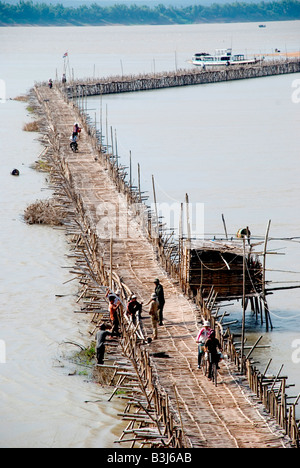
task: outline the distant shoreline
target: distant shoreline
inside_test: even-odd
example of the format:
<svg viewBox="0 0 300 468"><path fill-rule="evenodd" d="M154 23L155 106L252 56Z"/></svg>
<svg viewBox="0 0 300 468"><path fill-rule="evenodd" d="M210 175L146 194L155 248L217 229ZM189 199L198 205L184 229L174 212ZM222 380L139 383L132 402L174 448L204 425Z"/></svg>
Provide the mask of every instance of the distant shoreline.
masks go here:
<svg viewBox="0 0 300 468"><path fill-rule="evenodd" d="M58 4L34 3L30 1L22 1L16 4L10 4L0 1L0 26L33 26L48 27L55 26L59 27L72 26L101 26L126 25L130 26L145 25L181 25L204 24L241 23L263 23L282 21L293 21L300 20L300 2L296 0L280 0L267 3L262 1L258 3L231 3L219 4L215 3L209 6L195 5L181 7L158 5L151 7L144 5L131 4L131 5L118 4L103 7L96 3L89 6L67 7Z"/></svg>
<svg viewBox="0 0 300 468"><path fill-rule="evenodd" d="M227 20L195 22L187 23L107 23L72 23L68 22L54 23L45 23L47 22L39 23L2 23L0 20L0 27L41 27L91 27L120 26L180 26L184 26L208 24L228 24L251 23L257 24L262 23L282 22L295 21L300 21L300 16L299 18L293 19L288 18L286 19L280 19L266 21L248 20Z"/></svg>

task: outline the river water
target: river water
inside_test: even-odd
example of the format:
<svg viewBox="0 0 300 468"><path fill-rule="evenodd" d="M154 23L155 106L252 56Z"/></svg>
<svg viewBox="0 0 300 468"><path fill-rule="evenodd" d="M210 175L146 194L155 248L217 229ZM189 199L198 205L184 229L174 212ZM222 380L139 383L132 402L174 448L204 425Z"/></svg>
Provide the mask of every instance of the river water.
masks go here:
<svg viewBox="0 0 300 468"><path fill-rule="evenodd" d="M50 195L45 175L37 173L29 167L42 149L36 135L23 132L23 124L31 119L24 104L9 99L24 93L37 81L60 78L65 64L67 73L79 77L162 71L192 67L188 62L194 52L232 46L238 52L250 54L273 53L275 48L290 52L300 50L300 22L270 23L262 30L255 23L214 25L168 26L32 28L0 28L0 97L7 97L0 105L1 165L0 181L1 239L1 316L0 341L6 345L6 364L1 364L0 447L111 447L121 426L116 414L120 409L116 401L108 405L106 392L82 376L73 374L74 366L68 358L75 350L64 343L69 340L89 344L88 323L74 313L76 284L70 283L69 262L65 255L69 249L62 230L26 225L22 218L23 210L31 202ZM191 204L204 206L204 229L206 234L223 232L221 213L225 215L228 231L234 234L238 228L249 225L254 235L264 237L268 219L272 219L270 237L290 237L299 235L299 132L300 106L293 98L293 85L300 75L286 76L108 97L88 100L89 113L100 122L100 107L118 134L118 148L122 162L127 165L131 150L136 183L136 164L141 164L142 188L151 194L151 175L154 175L159 202L179 204L189 193ZM263 333L263 344L270 346L255 355L261 366L272 356L272 370L275 374L282 363L290 381L297 384L292 394L300 392L299 354L300 342L299 289L269 295L269 301L274 329L269 334L247 314L247 337L250 343ZM268 247L286 255L268 256L268 269L300 272L299 243L287 241L271 241ZM299 274L268 272L268 278L277 281L299 281ZM240 306L230 308L231 317L240 318ZM15 166L22 172L19 178L11 177L10 172ZM68 51L68 62L62 55ZM84 402L100 400L97 404Z"/></svg>

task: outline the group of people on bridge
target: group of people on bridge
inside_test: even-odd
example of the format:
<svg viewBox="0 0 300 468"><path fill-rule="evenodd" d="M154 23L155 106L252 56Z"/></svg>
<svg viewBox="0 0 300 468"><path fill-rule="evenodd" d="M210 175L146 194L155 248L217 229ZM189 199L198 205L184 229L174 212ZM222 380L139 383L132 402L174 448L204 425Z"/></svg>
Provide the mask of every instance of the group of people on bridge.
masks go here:
<svg viewBox="0 0 300 468"><path fill-rule="evenodd" d="M200 369L202 364L202 360L205 358L206 352L208 357L208 379L211 380L212 376L212 370L213 364L217 364L217 369L220 361L222 348L220 342L216 337L215 330L212 329L209 321L204 321L203 326L200 330L197 336L196 341L198 345L198 369Z"/></svg>
<svg viewBox="0 0 300 468"><path fill-rule="evenodd" d="M108 308L110 324L105 323L101 323L99 329L96 334L96 347L97 363L103 365L104 361L105 347L106 337L117 338L121 337L120 326L120 317L122 313L127 320L135 326L142 320L143 302L138 300L135 294L131 295L126 305L122 303L120 296L120 289L113 292L108 287L105 296L108 300ZM199 331L196 340L198 347L198 367L200 370L205 354L208 354L208 379L211 380L213 364L219 364L222 349L219 341L216 337L215 332L211 327L209 321L204 321L203 326ZM151 319L152 331L152 340L158 339L158 326L163 325L163 313L165 302L164 289L158 278L153 281L155 285L154 291L145 306L149 306L148 313Z"/></svg>
<svg viewBox="0 0 300 468"><path fill-rule="evenodd" d="M125 307L120 298L120 291L118 290L114 292L107 288L106 296L109 302L108 308L110 321L110 325L103 323L100 324L99 330L96 334L96 352L98 364L103 364L104 360L105 346L105 341L108 336L117 338L121 336L119 324L120 314L123 313L127 320L135 326L142 318L143 301L139 302L136 295L132 294ZM158 338L158 326L163 326L163 311L165 303L164 289L158 278L154 280L155 287L150 299L144 306L150 306L148 312L151 319L152 331L152 339L155 340Z"/></svg>

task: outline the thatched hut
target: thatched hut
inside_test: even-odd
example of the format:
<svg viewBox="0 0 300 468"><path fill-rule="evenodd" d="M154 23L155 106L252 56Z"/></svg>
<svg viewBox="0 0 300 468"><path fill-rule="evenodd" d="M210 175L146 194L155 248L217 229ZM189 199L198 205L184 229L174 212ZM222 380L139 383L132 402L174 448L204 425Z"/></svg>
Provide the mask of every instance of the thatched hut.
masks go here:
<svg viewBox="0 0 300 468"><path fill-rule="evenodd" d="M251 297L255 296L262 291L263 273L261 264L257 256L252 253L252 246L247 242L244 248L243 241L239 239L229 241L221 241L215 240L195 241L187 242L185 248L183 274L185 278L185 282L193 295L196 295L199 289L203 298L208 296L212 287L217 294L217 300L231 300L243 298L244 292L246 297ZM245 265L242 264L245 257Z"/></svg>

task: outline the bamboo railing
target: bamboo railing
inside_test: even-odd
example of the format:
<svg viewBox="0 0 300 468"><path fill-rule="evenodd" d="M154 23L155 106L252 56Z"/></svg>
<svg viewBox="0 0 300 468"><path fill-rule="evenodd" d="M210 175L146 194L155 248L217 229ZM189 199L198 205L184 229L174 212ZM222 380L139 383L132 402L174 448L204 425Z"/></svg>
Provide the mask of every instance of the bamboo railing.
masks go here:
<svg viewBox="0 0 300 468"><path fill-rule="evenodd" d="M237 348L234 341L234 337L229 328L224 333L222 323L218 321L213 313L214 302L216 298L212 287L209 297L206 301L201 297L200 293L197 295L196 302L204 318L210 320L212 328L216 330L216 336L220 341L224 353L228 358L242 374L246 376L250 388L257 398L263 405L269 414L289 438L292 444L296 448L300 448L300 422L296 416L296 407L300 399L300 394L295 398L293 403L288 402L289 398L286 392L288 377L280 375L282 370L283 365L276 376L272 375L266 375L270 362L264 372L259 371L252 363L251 356L259 340L250 350L247 355L241 356L241 350Z"/></svg>
<svg viewBox="0 0 300 468"><path fill-rule="evenodd" d="M282 74L297 73L300 71L300 60L296 58L285 58L281 59L264 61L249 65L222 67L217 69L203 70L196 68L186 70L182 69L175 72L165 72L141 75L119 76L115 76L97 79L74 80L70 84L61 86L63 90L70 99L76 98L83 99L88 96L112 94L127 92L133 92L174 87L213 83L225 81L238 80L270 76Z"/></svg>

